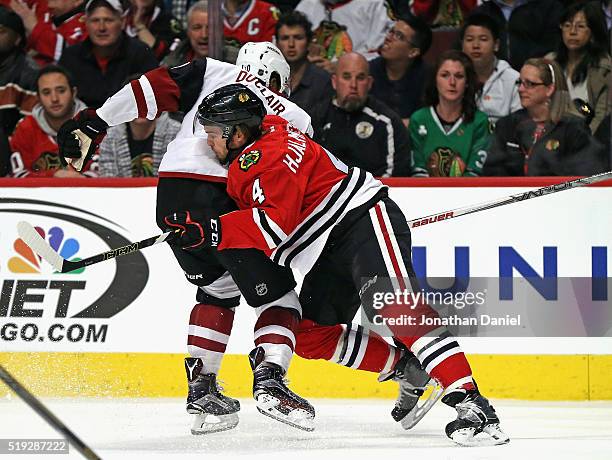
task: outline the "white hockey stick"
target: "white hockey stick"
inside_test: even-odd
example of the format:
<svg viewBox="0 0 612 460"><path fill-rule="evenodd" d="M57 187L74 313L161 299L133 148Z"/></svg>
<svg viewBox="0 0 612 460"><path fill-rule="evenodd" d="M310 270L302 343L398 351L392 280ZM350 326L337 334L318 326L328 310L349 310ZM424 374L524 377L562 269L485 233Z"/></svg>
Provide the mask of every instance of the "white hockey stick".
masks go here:
<svg viewBox="0 0 612 460"><path fill-rule="evenodd" d="M145 248L151 246L167 241L178 233L180 229L158 235L105 252L93 256L79 261L69 261L62 257L49 244L35 229L32 225L24 221L17 223L17 229L19 237L37 254L57 271L61 273L65 273L100 262L135 252Z"/></svg>
<svg viewBox="0 0 612 460"><path fill-rule="evenodd" d="M612 171L602 173L587 177L543 187L536 190L508 196L480 204L468 206L407 221L410 228L421 227L432 223L450 219L518 202L558 192L592 184L610 179L612 179Z"/></svg>

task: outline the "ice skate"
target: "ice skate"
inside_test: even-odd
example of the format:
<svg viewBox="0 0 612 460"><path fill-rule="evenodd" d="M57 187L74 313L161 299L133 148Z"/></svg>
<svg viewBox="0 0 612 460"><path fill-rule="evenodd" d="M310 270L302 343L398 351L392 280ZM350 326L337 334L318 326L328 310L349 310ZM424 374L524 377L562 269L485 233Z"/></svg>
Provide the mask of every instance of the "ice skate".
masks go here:
<svg viewBox="0 0 612 460"><path fill-rule="evenodd" d="M394 420L400 423L405 430L409 430L417 424L443 395L443 388L423 370L419 361L413 354L406 350L404 354L395 366L392 372L379 377L379 381L393 380L398 382L399 386L399 392L397 400L391 414ZM421 397L428 388L432 389L427 399L420 401Z"/></svg>
<svg viewBox="0 0 612 460"><path fill-rule="evenodd" d="M456 409L458 414L457 419L447 424L445 431L448 437L456 443L462 446L489 446L505 444L510 441L509 436L502 431L499 425L500 421L493 407L477 390L466 390L458 389L450 392L442 398L442 402Z"/></svg>
<svg viewBox="0 0 612 460"><path fill-rule="evenodd" d="M187 374L189 388L186 407L187 412L195 416L191 431L195 435L205 434L229 430L237 426L239 421L237 412L241 409L239 401L222 394L214 373L200 374L202 367L202 362L200 358L185 358L185 366Z"/></svg>
<svg viewBox="0 0 612 460"><path fill-rule="evenodd" d="M284 377L285 372L280 366L263 361L264 355L264 350L258 346L249 355L250 363L254 373L253 394L259 412L274 419L296 428L313 432L315 411L309 402L295 394L287 387Z"/></svg>

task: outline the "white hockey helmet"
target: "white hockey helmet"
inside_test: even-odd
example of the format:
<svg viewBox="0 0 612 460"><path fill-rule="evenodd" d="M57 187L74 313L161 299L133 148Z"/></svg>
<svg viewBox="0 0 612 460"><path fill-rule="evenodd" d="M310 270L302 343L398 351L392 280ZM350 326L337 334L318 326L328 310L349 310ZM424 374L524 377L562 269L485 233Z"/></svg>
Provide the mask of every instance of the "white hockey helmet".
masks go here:
<svg viewBox="0 0 612 460"><path fill-rule="evenodd" d="M236 65L256 76L260 79L269 87L272 79L275 73L280 81L280 92L288 96L290 92L289 80L290 76L290 68L284 57L278 48L272 42L248 42L240 48L236 62Z"/></svg>

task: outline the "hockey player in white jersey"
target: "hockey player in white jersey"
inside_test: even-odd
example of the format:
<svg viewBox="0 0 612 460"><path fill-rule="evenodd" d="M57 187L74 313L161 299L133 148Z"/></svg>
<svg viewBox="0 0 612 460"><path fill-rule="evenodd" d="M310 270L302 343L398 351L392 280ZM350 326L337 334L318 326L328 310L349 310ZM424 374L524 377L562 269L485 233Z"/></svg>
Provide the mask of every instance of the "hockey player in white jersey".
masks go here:
<svg viewBox="0 0 612 460"><path fill-rule="evenodd" d="M296 105L277 94L289 88L289 67L279 51L270 43L249 43L241 49L238 60L240 67L210 59L197 60L175 68L158 68L129 83L97 110L84 111L61 128L58 137L60 152L66 158L86 163L103 137L106 128L141 117L154 119L163 111L184 111L185 117L176 139L170 143L159 169L157 212L158 226L168 227L163 218L181 209L211 209L220 214L234 210L235 206L225 192L227 169L216 160L204 137L194 134L193 125L198 105L205 96L230 82L246 85L262 99L269 113L282 116L305 133L311 134L310 117ZM188 280L198 286L195 305L190 316L188 343L190 357L185 362L189 388L186 411L196 415L191 433L200 434L230 429L238 424L239 402L222 394L216 385L216 376L232 329L234 314L241 291L249 305L256 308L258 319L254 330L257 349L264 351L264 357L259 353L260 366L272 368L275 381L270 385L281 388L290 404L262 404L261 411L288 424L304 429L312 429L313 408L306 401L291 392L282 381L300 334L298 329L301 309L294 290L295 282L290 271L274 265L258 250L245 250L220 257L203 248L181 249L173 245L172 249ZM394 416L399 421L412 411L428 379L427 375L412 365L408 355L374 336L367 340L367 332L361 330L362 343L369 343L367 363L371 368L355 366L348 358L343 364L378 372L383 371L400 382L401 390ZM355 335L350 328L340 326L332 348L340 348ZM417 386L402 377L419 373ZM72 133L78 134L81 142L77 142ZM314 327L305 332L312 336Z"/></svg>

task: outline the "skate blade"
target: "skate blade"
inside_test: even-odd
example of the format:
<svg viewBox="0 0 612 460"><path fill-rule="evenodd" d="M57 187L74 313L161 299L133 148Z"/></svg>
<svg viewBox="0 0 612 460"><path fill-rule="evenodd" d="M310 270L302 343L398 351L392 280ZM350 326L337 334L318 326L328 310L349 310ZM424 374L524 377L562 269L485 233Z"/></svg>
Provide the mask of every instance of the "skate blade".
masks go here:
<svg viewBox="0 0 612 460"><path fill-rule="evenodd" d="M449 438L459 445L467 447L480 447L500 445L506 444L510 442L509 436L500 429L498 424L492 424L486 426L481 432L474 434L476 430L475 428L466 428L455 431Z"/></svg>
<svg viewBox="0 0 612 460"><path fill-rule="evenodd" d="M293 427L309 432L314 431L315 427L314 422L314 415L313 415L302 409L295 409L285 415L276 408L280 404L279 400L269 395L261 395L256 401L256 405L259 412L269 417Z"/></svg>
<svg viewBox="0 0 612 460"><path fill-rule="evenodd" d="M258 407L257 406L258 411L264 415L295 428L305 431L310 432L314 431L315 429L314 423L312 418L308 419L309 418L297 419L291 420L286 416L278 411L264 410ZM293 410L289 415L293 414L297 410ZM300 411L307 415L309 415L304 411Z"/></svg>
<svg viewBox="0 0 612 460"><path fill-rule="evenodd" d="M236 427L239 422L238 414L236 413L221 415L205 414L201 413L196 415L190 432L194 435L200 435L213 433L230 430Z"/></svg>
<svg viewBox="0 0 612 460"><path fill-rule="evenodd" d="M417 425L420 421L431 409L435 404L444 394L444 389L432 379L426 386L431 386L432 390L427 400L420 404L420 400L417 404L405 417L401 419L400 423L403 429L408 430Z"/></svg>

